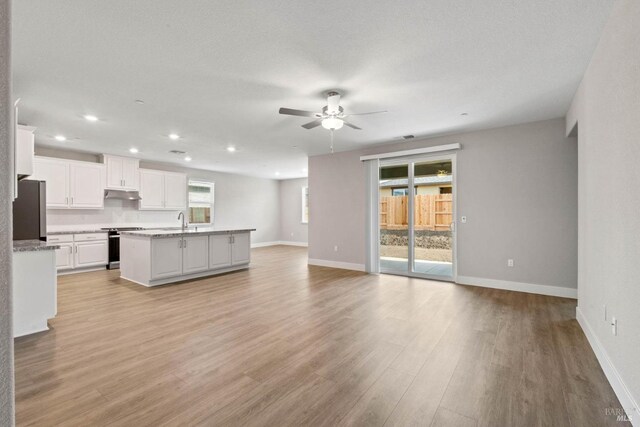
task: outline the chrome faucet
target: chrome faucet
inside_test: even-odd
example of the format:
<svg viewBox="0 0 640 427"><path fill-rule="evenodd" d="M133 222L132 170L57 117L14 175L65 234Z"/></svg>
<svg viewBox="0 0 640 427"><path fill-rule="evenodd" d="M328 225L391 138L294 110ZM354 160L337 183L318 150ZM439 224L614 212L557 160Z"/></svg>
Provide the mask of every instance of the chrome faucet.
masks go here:
<svg viewBox="0 0 640 427"><path fill-rule="evenodd" d="M185 228L187 227L186 219L184 213L185 212L180 212L178 216L178 220L182 219L181 225L181 229L183 233L185 232Z"/></svg>

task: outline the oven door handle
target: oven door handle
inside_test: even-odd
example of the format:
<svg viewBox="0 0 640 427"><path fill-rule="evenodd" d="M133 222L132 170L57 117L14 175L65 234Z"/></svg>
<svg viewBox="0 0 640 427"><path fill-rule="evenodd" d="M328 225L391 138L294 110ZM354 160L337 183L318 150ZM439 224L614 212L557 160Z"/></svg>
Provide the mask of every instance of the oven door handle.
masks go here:
<svg viewBox="0 0 640 427"><path fill-rule="evenodd" d="M108 237L111 239L119 239L120 237L120 235L112 235Z"/></svg>

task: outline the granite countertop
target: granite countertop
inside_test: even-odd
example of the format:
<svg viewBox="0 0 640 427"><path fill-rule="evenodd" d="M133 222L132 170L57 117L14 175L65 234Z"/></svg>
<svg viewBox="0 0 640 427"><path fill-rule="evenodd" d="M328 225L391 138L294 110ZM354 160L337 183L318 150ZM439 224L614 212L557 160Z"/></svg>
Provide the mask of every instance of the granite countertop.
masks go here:
<svg viewBox="0 0 640 427"><path fill-rule="evenodd" d="M18 240L13 242L13 252L21 252L38 251L55 250L60 248L60 245L48 245L47 242L42 241L38 240Z"/></svg>
<svg viewBox="0 0 640 427"><path fill-rule="evenodd" d="M228 228L206 227L191 227L193 228L188 228L183 231L179 228L152 229L136 231L122 231L120 235L130 235L144 237L168 237L186 235L224 234L235 232L246 232L255 231L255 228Z"/></svg>
<svg viewBox="0 0 640 427"><path fill-rule="evenodd" d="M101 229L87 229L83 230L63 231L59 231L47 232L48 237L49 236L56 235L79 234L87 234L92 233L107 232L107 230Z"/></svg>

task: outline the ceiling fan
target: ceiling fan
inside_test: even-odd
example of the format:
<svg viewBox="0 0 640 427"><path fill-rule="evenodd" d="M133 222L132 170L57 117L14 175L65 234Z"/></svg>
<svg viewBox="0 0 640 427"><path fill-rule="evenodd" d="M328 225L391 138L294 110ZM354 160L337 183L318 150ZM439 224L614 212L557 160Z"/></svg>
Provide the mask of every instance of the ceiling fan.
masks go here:
<svg viewBox="0 0 640 427"><path fill-rule="evenodd" d="M333 131L340 129L345 125L356 130L362 130L361 128L347 121L346 118L359 115L368 115L382 113L386 113L386 110L366 113L357 113L345 114L342 106L340 106L340 94L334 90L327 93L327 105L323 107L321 112L315 112L286 108L279 108L279 114L316 118L314 120L301 126L306 129L312 129L321 126L331 131L332 140L331 147L333 153Z"/></svg>
<svg viewBox="0 0 640 427"><path fill-rule="evenodd" d="M279 114L307 117L314 117L316 119L301 126L306 129L312 129L321 125L326 129L331 130L337 130L341 128L345 125L357 130L361 130L361 128L348 122L346 118L351 116L376 114L381 113L386 113L387 111L380 111L364 113L357 113L345 114L343 107L340 106L340 94L334 90L327 93L327 105L322 108L322 112L315 112L286 108L279 108Z"/></svg>

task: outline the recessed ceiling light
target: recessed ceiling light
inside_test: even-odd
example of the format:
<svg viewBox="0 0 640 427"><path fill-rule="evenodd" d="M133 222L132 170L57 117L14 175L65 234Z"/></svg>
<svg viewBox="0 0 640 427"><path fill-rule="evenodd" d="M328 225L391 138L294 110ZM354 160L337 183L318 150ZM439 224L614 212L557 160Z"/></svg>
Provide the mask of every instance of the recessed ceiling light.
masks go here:
<svg viewBox="0 0 640 427"><path fill-rule="evenodd" d="M305 173L308 171L307 168L303 168L302 172L303 171Z"/></svg>
<svg viewBox="0 0 640 427"><path fill-rule="evenodd" d="M94 115L93 115L88 114L83 116L86 120L90 122L94 122L98 121L98 118Z"/></svg>
<svg viewBox="0 0 640 427"><path fill-rule="evenodd" d="M413 135L405 135L401 137L406 140L415 138L415 136Z"/></svg>
<svg viewBox="0 0 640 427"><path fill-rule="evenodd" d="M173 140L177 140L181 137L178 134L172 133L168 135L169 138Z"/></svg>
<svg viewBox="0 0 640 427"><path fill-rule="evenodd" d="M280 175L280 172L276 171L278 172L275 172L275 175L278 176Z"/></svg>
<svg viewBox="0 0 640 427"><path fill-rule="evenodd" d="M144 101L140 99L137 99L133 101L137 104L140 104L141 105L145 103Z"/></svg>
<svg viewBox="0 0 640 427"><path fill-rule="evenodd" d="M467 116L469 114L465 112L460 114L463 116Z"/></svg>
<svg viewBox="0 0 640 427"><path fill-rule="evenodd" d="M187 156L183 159L187 162L189 162L193 159L191 157Z"/></svg>
<svg viewBox="0 0 640 427"><path fill-rule="evenodd" d="M237 149L233 146L228 146L227 149L227 151L231 152L235 152L236 150Z"/></svg>
<svg viewBox="0 0 640 427"><path fill-rule="evenodd" d="M55 138L58 141L66 141L66 137L62 135L56 135Z"/></svg>
<svg viewBox="0 0 640 427"><path fill-rule="evenodd" d="M136 153L140 152L139 151L137 148L133 147L129 149L130 152L135 154Z"/></svg>

